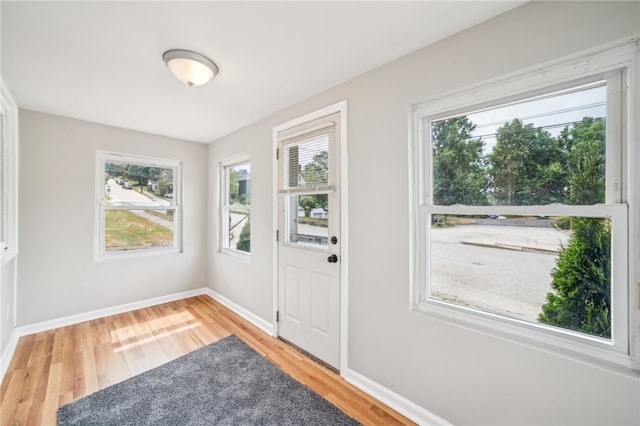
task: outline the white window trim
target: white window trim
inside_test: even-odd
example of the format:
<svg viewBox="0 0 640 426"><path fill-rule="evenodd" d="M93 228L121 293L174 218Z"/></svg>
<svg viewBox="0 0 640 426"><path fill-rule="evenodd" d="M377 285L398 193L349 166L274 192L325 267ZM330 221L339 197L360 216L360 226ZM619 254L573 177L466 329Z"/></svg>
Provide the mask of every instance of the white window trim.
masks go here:
<svg viewBox="0 0 640 426"><path fill-rule="evenodd" d="M227 211L232 207L228 204L229 198L229 188L228 175L226 172L227 168L246 163L251 164L251 158L249 154L242 154L227 159L219 163L220 198L219 203L220 231L219 248L219 252L241 261L249 263L251 258L251 252L247 253L230 247L226 247L226 241L228 234L228 221L226 221ZM242 208L251 211L251 204L247 207Z"/></svg>
<svg viewBox="0 0 640 426"><path fill-rule="evenodd" d="M410 302L411 310L459 326L580 360L628 372L640 369L640 325L639 296L640 278L638 233L640 229L640 173L633 164L640 156L638 145L639 123L624 117L636 117L639 110L637 103L639 78L637 69L640 62L638 36L612 45L500 78L412 105L409 144L410 228L410 273L411 283ZM625 69L627 92L623 101L626 108L619 131L622 131L622 164L607 164L607 184L613 181L610 173L625 176L621 192L607 198L609 205L596 207L566 206L554 208L569 215L595 216L602 209L602 216L613 216L615 228L612 232L612 278L625 280L627 285L622 288L612 289L612 297L625 300L626 312L614 312L612 320L624 324L625 336L614 338L619 347L615 347L613 343L574 332L485 313L425 299L424 291L428 267L426 217L430 213L448 213L450 208L443 206L428 206L428 194L424 187L430 178L425 172L430 169L424 166L430 155L424 145L422 124L423 118L466 111L530 93L605 74L620 69ZM509 214L508 207L473 207L473 212L484 211L488 214ZM627 204L629 208L628 227L615 225L626 224ZM540 214L540 207L530 209L531 214ZM517 207L518 214L525 214L522 208ZM626 204L616 205L621 198ZM622 251L628 255L614 256Z"/></svg>
<svg viewBox="0 0 640 426"><path fill-rule="evenodd" d="M182 165L180 161L164 159L128 154L116 153L98 150L96 154L96 210L95 251L94 255L97 262L142 257L165 254L182 253L182 214L181 210L182 192ZM109 252L105 251L105 231L104 227L106 206L103 202L105 187L104 181L105 173L105 164L110 161L169 168L174 168L173 184L174 194L173 203L171 207L174 211L173 246L167 247ZM144 209L167 209L167 206L150 204ZM128 207L116 207L111 209L116 209L128 210ZM140 206L131 208L140 209Z"/></svg>
<svg viewBox="0 0 640 426"><path fill-rule="evenodd" d="M5 163L2 168L2 173L4 173L4 187L1 191L6 198L7 207L5 221L5 239L0 250L0 258L1 264L6 264L17 256L19 251L18 246L18 187L19 165L18 158L19 152L18 143L18 108L6 85L0 84L0 108L5 117L5 136L3 140L4 148Z"/></svg>

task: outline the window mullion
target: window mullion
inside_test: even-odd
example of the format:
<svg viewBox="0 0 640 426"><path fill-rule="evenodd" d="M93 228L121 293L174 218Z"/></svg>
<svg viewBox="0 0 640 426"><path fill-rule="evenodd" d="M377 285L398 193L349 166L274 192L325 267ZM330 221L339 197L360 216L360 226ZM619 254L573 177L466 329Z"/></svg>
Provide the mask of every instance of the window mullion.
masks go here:
<svg viewBox="0 0 640 426"><path fill-rule="evenodd" d="M622 147L623 133L622 128L623 124L622 120L623 114L623 77L624 71L618 70L608 74L607 79L606 148L606 203L620 203L622 199L622 181L621 177L622 169Z"/></svg>

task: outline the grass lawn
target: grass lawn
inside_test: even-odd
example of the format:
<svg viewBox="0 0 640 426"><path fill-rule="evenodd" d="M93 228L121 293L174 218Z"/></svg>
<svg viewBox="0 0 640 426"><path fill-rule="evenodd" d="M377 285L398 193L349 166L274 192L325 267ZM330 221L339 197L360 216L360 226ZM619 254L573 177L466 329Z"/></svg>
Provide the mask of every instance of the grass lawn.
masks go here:
<svg viewBox="0 0 640 426"><path fill-rule="evenodd" d="M129 211L119 210L107 210L105 213L105 229L106 251L126 250L130 250L159 247L168 247L173 245L173 232L165 227L154 223Z"/></svg>

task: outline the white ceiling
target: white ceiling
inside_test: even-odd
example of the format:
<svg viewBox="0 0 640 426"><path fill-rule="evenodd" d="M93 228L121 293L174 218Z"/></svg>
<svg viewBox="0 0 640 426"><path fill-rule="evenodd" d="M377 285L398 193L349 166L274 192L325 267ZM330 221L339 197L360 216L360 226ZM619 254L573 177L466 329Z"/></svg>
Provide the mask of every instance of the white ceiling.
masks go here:
<svg viewBox="0 0 640 426"><path fill-rule="evenodd" d="M1 74L20 108L38 111L187 140L208 143L296 102L522 4L525 1L307 2L186 2L182 1L144 2L113 1L39 2L2 0L1 5ZM162 60L163 51L176 48L196 51L215 61L221 72L210 84L198 88L189 88L176 81Z"/></svg>

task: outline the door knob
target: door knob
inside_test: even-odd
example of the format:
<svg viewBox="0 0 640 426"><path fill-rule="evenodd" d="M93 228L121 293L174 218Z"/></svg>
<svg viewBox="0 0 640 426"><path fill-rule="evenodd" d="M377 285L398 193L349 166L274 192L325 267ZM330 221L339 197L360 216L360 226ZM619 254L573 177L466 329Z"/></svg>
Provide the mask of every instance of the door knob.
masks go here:
<svg viewBox="0 0 640 426"><path fill-rule="evenodd" d="M327 261L330 263L337 263L338 259L338 258L336 254L331 254L333 255L328 256Z"/></svg>

